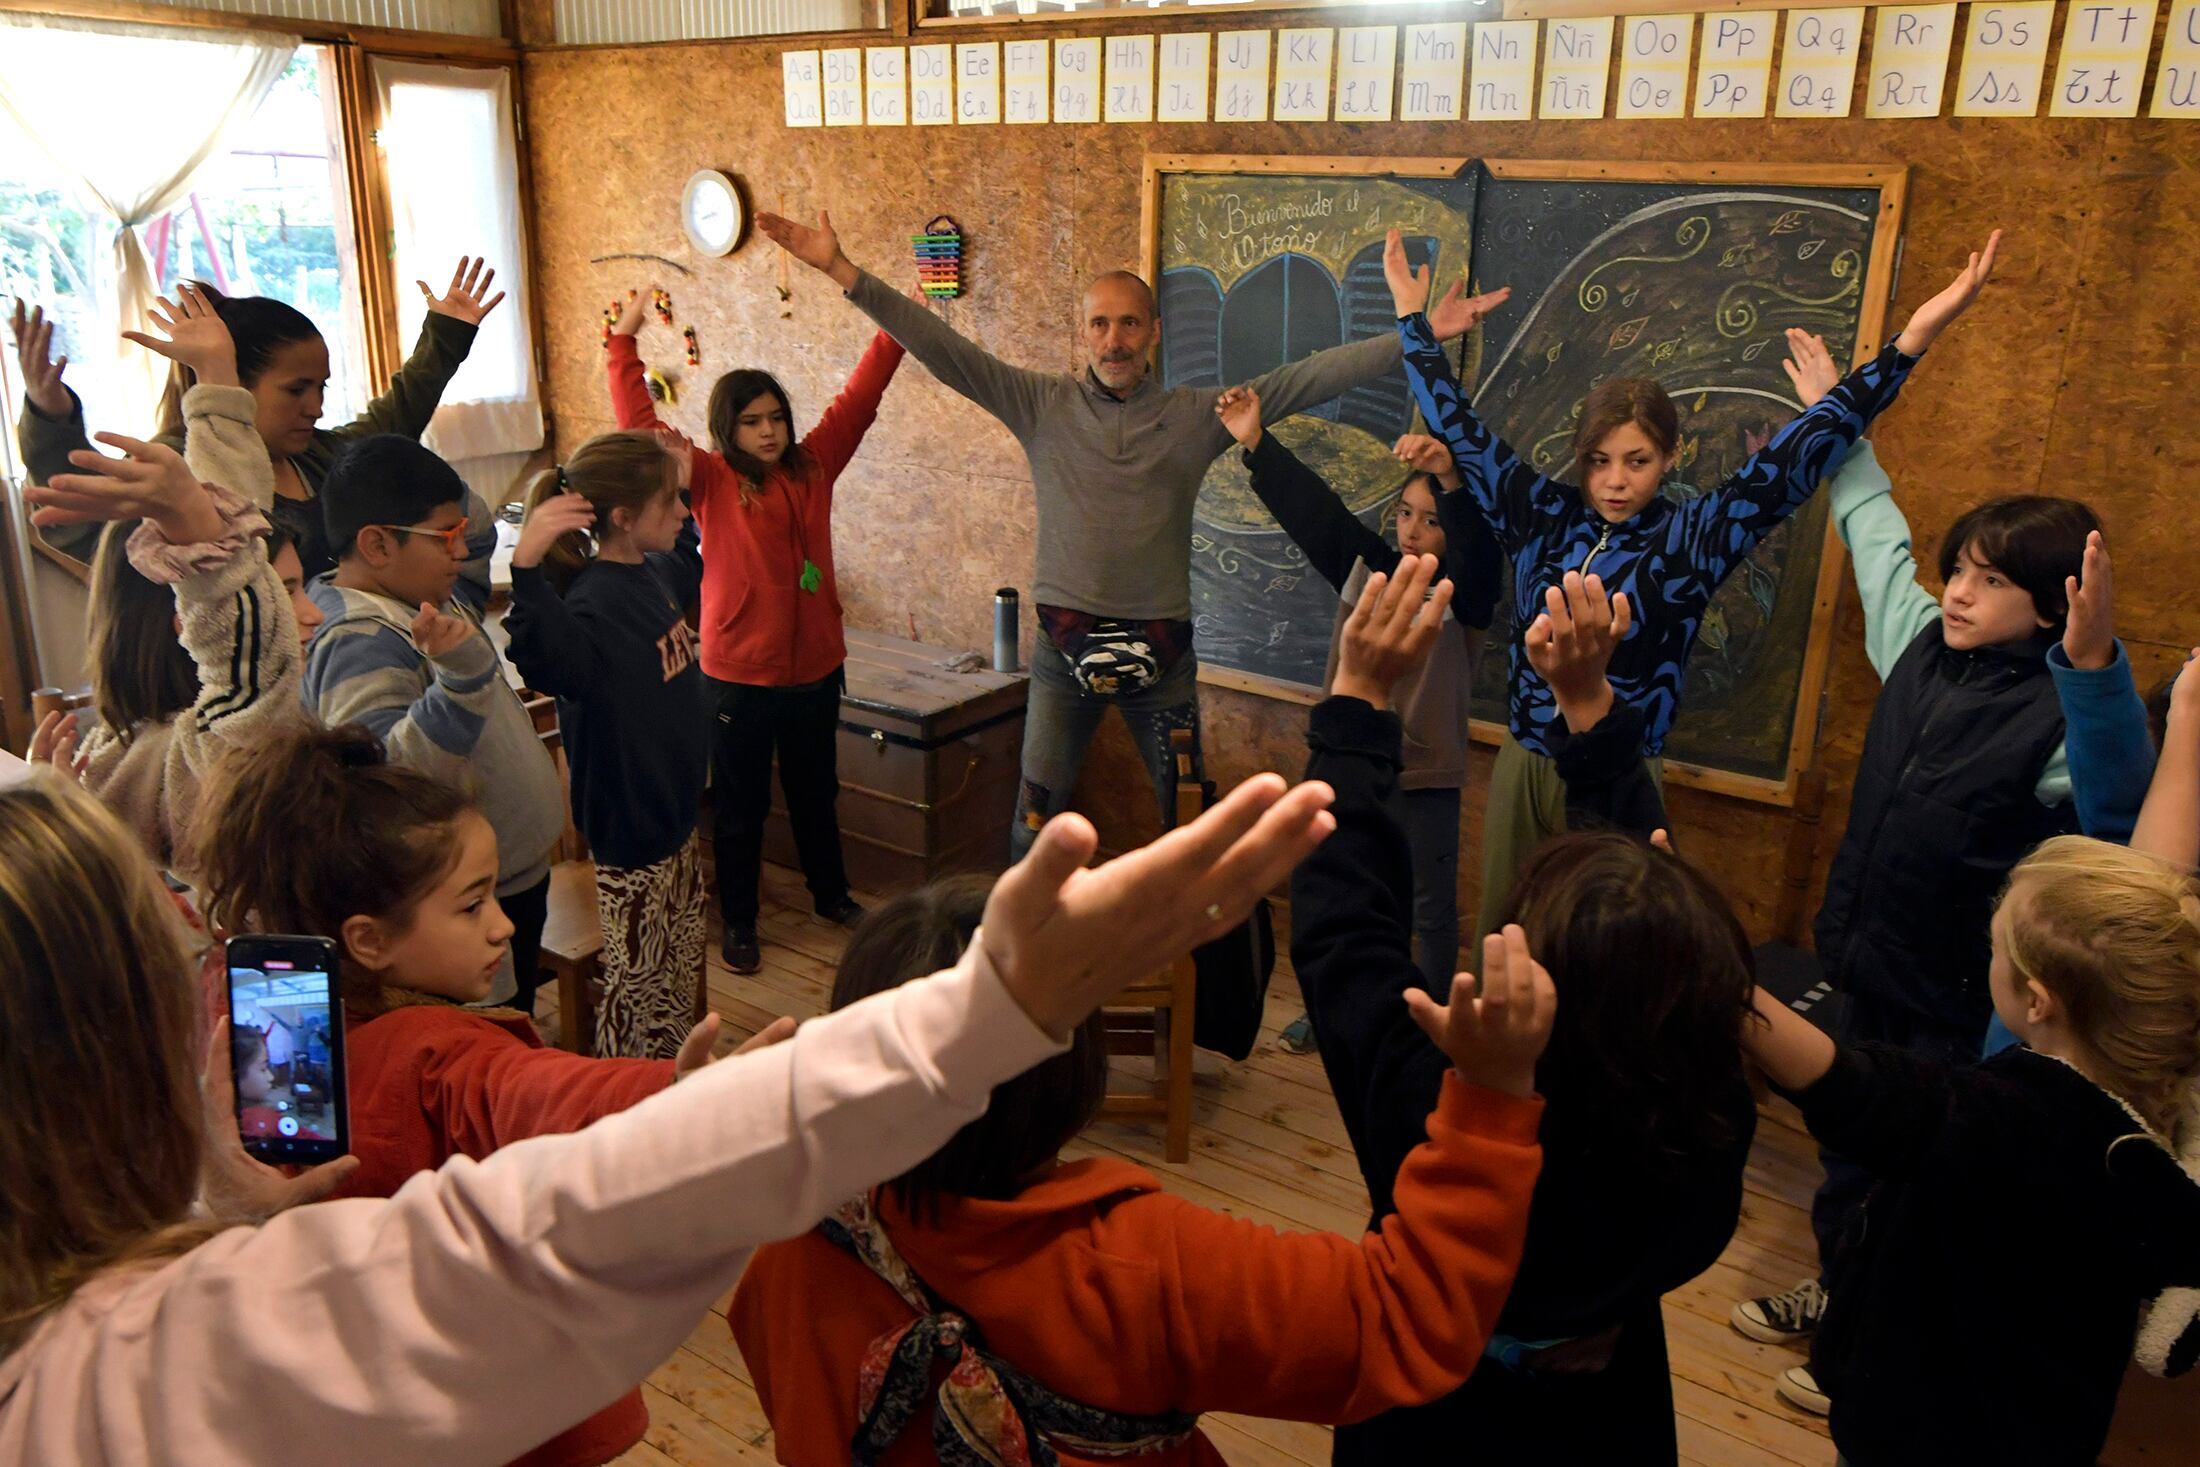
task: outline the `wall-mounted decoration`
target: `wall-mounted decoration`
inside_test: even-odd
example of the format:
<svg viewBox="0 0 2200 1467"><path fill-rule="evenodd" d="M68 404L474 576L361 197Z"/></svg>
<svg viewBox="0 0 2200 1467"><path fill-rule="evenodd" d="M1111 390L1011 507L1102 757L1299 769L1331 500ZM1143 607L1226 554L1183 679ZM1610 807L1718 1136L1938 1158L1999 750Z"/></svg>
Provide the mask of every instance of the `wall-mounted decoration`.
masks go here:
<svg viewBox="0 0 2200 1467"><path fill-rule="evenodd" d="M942 215L934 218L921 233L911 236L922 291L927 297L956 298L962 294L962 251L963 237L958 224L951 216Z"/></svg>

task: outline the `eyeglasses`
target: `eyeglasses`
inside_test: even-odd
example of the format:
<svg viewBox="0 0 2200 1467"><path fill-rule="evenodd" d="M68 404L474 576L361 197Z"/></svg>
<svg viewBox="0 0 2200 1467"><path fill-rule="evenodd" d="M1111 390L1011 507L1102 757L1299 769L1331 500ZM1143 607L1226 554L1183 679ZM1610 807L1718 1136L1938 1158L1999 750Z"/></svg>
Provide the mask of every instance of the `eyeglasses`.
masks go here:
<svg viewBox="0 0 2200 1467"><path fill-rule="evenodd" d="M425 536L442 541L446 550L452 557L463 559L467 553L466 541L469 528L468 523L462 522L445 530L430 529L425 527L384 524L375 526L394 533Z"/></svg>

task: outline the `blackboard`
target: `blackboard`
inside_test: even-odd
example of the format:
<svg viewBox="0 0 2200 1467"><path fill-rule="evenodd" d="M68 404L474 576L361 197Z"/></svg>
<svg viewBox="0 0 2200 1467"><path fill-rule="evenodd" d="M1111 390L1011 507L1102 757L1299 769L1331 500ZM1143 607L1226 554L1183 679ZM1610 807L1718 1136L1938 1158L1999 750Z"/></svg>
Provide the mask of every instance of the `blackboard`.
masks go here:
<svg viewBox="0 0 2200 1467"><path fill-rule="evenodd" d="M1798 409L1781 365L1788 325L1820 332L1840 361L1879 345L1903 190L1899 169L1462 162L1440 177L1354 177L1337 172L1354 160L1321 160L1321 174L1293 174L1281 158L1216 160L1226 167L1149 170L1150 263L1162 291L1164 381L1229 384L1328 344L1392 329L1379 258L1381 232L1397 221L1443 284L1465 272L1477 289L1511 284L1513 298L1460 348L1461 373L1490 424L1543 470L1564 473L1579 403L1596 382L1615 375L1652 375L1671 391L1682 417L1681 495L1712 487ZM1684 710L1667 745L1670 779L1785 803L1809 757L1842 563L1821 496L1757 550L1716 597L1690 667ZM1251 497L1234 454L1211 467L1194 513L1193 608L1203 666L1213 681L1308 702L1317 692L1338 601ZM1402 380L1379 382L1277 428L1375 526L1402 473L1384 450L1413 423ZM1510 618L1502 604L1476 693L1476 716L1501 726ZM1363 160L1378 171L1405 160Z"/></svg>

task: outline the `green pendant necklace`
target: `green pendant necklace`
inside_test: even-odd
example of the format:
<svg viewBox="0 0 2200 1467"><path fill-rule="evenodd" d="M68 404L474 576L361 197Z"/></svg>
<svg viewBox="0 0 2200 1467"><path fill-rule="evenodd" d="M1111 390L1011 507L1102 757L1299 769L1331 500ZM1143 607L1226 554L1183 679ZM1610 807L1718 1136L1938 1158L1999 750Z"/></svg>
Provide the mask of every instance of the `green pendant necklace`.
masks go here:
<svg viewBox="0 0 2200 1467"><path fill-rule="evenodd" d="M819 591L822 583L821 571L815 563L805 556L798 584L802 591L813 594Z"/></svg>

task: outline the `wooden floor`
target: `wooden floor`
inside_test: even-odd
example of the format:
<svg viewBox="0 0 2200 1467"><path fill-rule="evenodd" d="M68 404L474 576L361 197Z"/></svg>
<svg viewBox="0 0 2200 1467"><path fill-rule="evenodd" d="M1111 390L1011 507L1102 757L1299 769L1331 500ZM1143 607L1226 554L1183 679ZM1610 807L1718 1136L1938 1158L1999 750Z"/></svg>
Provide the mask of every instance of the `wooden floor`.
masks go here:
<svg viewBox="0 0 2200 1467"><path fill-rule="evenodd" d="M1791 1106L1768 1101L1751 1158L1739 1233L1712 1270L1665 1300L1681 1459L1690 1464L1830 1464L1834 1453L1821 1423L1776 1399L1772 1379L1802 1354L1748 1341L1727 1325L1727 1312L1738 1297L1786 1288L1816 1269L1806 1207L1819 1175L1813 1149ZM1357 1236L1366 1222L1367 1200L1318 1058L1276 1049L1275 1033L1301 1011L1295 980L1285 962L1273 980L1262 1044L1250 1060L1198 1079L1192 1161L1181 1168L1163 1164L1157 1132L1112 1124L1096 1126L1072 1145L1069 1155L1117 1155L1151 1168L1170 1190L1207 1206L1290 1230L1327 1229ZM619 1460L634 1467L697 1467L774 1461L770 1430L724 1318L724 1299L644 1387L652 1421L646 1442ZM779 1016L822 1013L844 932L814 919L798 877L780 868L766 867L762 973L742 978L721 967L713 944L709 985L732 1044ZM1304 1424L1210 1415L1202 1426L1231 1463L1246 1467L1327 1467L1329 1431ZM2109 1462L2185 1461L2189 1436L2175 1448L2110 1453ZM544 1005L554 1029L554 989L544 989Z"/></svg>

